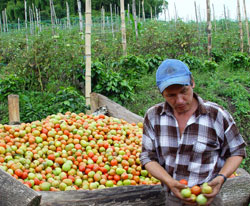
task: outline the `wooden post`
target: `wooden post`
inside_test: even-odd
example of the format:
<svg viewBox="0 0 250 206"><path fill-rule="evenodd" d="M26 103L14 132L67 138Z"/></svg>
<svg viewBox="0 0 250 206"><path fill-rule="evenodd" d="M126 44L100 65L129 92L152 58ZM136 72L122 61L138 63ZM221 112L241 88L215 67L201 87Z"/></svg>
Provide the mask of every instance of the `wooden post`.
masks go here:
<svg viewBox="0 0 250 206"><path fill-rule="evenodd" d="M128 11L127 13L128 23L130 20L130 8L129 3L127 7Z"/></svg>
<svg viewBox="0 0 250 206"><path fill-rule="evenodd" d="M55 35L54 26L54 18L53 5L53 0L50 0L50 6L51 14L51 18L52 32L53 37Z"/></svg>
<svg viewBox="0 0 250 206"><path fill-rule="evenodd" d="M112 35L114 39L114 30L113 23L113 19L112 14L113 16L112 11L112 4L110 4L110 8L111 20L111 25Z"/></svg>
<svg viewBox="0 0 250 206"><path fill-rule="evenodd" d="M85 91L86 105L89 106L90 106L90 102L91 86L91 26L92 22L91 15L91 0L85 0L85 17L86 21L85 32L85 54L86 58L85 81ZM88 109L87 114L90 114L90 110L89 111Z"/></svg>
<svg viewBox="0 0 250 206"><path fill-rule="evenodd" d="M243 0L244 9L245 19L246 28L247 34L248 49L248 53L250 53L250 43L249 30L248 17L247 19L246 5L245 0Z"/></svg>
<svg viewBox="0 0 250 206"><path fill-rule="evenodd" d="M206 0L207 6L207 29L208 41L208 45L207 49L208 55L210 58L211 61L211 57L212 41L212 31L211 16L210 1L211 0Z"/></svg>
<svg viewBox="0 0 250 206"><path fill-rule="evenodd" d="M2 11L2 15L3 23L3 31L6 32L5 19L5 15L4 11Z"/></svg>
<svg viewBox="0 0 250 206"><path fill-rule="evenodd" d="M10 94L12 95L8 95L8 102L9 118L9 124L11 125L15 124L19 124L20 123L19 106L19 96L17 95Z"/></svg>
<svg viewBox="0 0 250 206"><path fill-rule="evenodd" d="M228 26L227 21L226 11L225 4L224 5L224 16L225 20L226 30L228 30Z"/></svg>
<svg viewBox="0 0 250 206"><path fill-rule="evenodd" d="M165 22L166 20L166 5L165 0L163 0L163 6L164 10Z"/></svg>
<svg viewBox="0 0 250 206"><path fill-rule="evenodd" d="M141 14L140 15L141 11L141 7L140 4L141 6L141 1L139 0L139 9L138 18L138 22L140 22L140 18Z"/></svg>
<svg viewBox="0 0 250 206"><path fill-rule="evenodd" d="M213 16L214 26L214 30L216 33L216 22L215 13L214 4L212 4L213 12Z"/></svg>
<svg viewBox="0 0 250 206"><path fill-rule="evenodd" d="M101 11L101 17L102 21L101 22L101 30L102 34L105 34L105 11L104 6L102 6Z"/></svg>
<svg viewBox="0 0 250 206"><path fill-rule="evenodd" d="M127 55L127 51L126 46L127 48L126 41L126 32L125 17L124 2L124 0L120 0L120 6L121 12L120 10L121 16L121 25L122 39L123 55L125 56Z"/></svg>
<svg viewBox="0 0 250 206"><path fill-rule="evenodd" d="M2 28L2 24L1 13L0 16L0 31L2 32L3 31Z"/></svg>
<svg viewBox="0 0 250 206"><path fill-rule="evenodd" d="M85 38L84 37L83 32L83 22L82 18L81 5L81 1L79 0L77 0L78 9L79 19L79 23L80 29L81 39Z"/></svg>
<svg viewBox="0 0 250 206"><path fill-rule="evenodd" d="M150 6L150 10L151 20L151 22L153 18L152 11L152 6Z"/></svg>
<svg viewBox="0 0 250 206"><path fill-rule="evenodd" d="M137 24L136 13L136 9L135 0L133 0L132 9L134 21L135 28L136 38L138 37L138 31Z"/></svg>
<svg viewBox="0 0 250 206"><path fill-rule="evenodd" d="M238 20L239 25L240 39L240 47L242 53L243 51L243 35L242 24L241 17L240 8L240 4L239 0L237 0L237 6Z"/></svg>
<svg viewBox="0 0 250 206"><path fill-rule="evenodd" d="M142 0L142 8L143 20L145 23L145 15L144 4L144 0Z"/></svg>
<svg viewBox="0 0 250 206"><path fill-rule="evenodd" d="M68 3L66 0L66 4L67 18L67 28L71 29L70 15L70 12Z"/></svg>
<svg viewBox="0 0 250 206"><path fill-rule="evenodd" d="M6 7L5 10L5 18L6 28L6 32L8 32L8 21Z"/></svg>

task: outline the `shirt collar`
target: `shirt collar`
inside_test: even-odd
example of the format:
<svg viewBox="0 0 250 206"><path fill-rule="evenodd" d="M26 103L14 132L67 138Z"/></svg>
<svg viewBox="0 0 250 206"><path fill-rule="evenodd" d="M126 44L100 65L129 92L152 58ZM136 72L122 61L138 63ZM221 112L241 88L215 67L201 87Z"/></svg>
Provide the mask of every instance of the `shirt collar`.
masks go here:
<svg viewBox="0 0 250 206"><path fill-rule="evenodd" d="M208 112L204 103L204 101L198 94L194 93L193 94L194 98L198 101L198 107L196 111L195 110L195 115L198 116L202 114L207 114ZM169 115L173 115L173 110L169 104L165 101L165 102L162 108L159 112L160 115L163 115L164 113Z"/></svg>

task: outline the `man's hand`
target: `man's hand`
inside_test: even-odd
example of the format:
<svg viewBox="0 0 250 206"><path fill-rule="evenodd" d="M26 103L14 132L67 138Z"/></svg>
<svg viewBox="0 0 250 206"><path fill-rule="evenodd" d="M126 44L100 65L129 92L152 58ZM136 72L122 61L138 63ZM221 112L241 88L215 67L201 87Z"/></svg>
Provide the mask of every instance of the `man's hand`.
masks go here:
<svg viewBox="0 0 250 206"><path fill-rule="evenodd" d="M211 204L217 194L219 193L224 181L223 177L219 176L217 176L217 177L213 179L213 180L208 183L208 185L212 187L213 190L212 193L208 194L204 194L204 196L208 198L208 200L207 205Z"/></svg>
<svg viewBox="0 0 250 206"><path fill-rule="evenodd" d="M195 201L194 203L193 200L190 198L183 198L181 194L181 190L187 188L187 185L183 184L182 184L178 181L174 179L173 178L171 182L169 182L168 186L169 188L175 196L181 200L183 200L181 201L187 205L196 205Z"/></svg>

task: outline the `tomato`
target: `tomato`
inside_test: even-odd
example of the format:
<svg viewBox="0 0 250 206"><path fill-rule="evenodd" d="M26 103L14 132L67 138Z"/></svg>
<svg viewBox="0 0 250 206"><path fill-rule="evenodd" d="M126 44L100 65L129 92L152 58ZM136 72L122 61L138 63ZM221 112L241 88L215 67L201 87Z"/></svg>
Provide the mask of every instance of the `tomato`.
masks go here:
<svg viewBox="0 0 250 206"><path fill-rule="evenodd" d="M181 182L179 183L186 185L188 185L188 181L186 179L182 179L178 181Z"/></svg>
<svg viewBox="0 0 250 206"><path fill-rule="evenodd" d="M196 186L191 187L191 193L196 195L196 196L200 194L201 193L201 189L198 185L194 185Z"/></svg>

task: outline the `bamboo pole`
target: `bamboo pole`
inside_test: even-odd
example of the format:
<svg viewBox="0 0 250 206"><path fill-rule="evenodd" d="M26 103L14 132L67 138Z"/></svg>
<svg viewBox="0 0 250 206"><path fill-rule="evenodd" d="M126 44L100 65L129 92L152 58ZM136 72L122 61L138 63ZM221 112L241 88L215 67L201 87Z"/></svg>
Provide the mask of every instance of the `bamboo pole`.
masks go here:
<svg viewBox="0 0 250 206"><path fill-rule="evenodd" d="M228 26L227 21L226 11L225 4L224 5L224 16L225 20L226 30L228 30Z"/></svg>
<svg viewBox="0 0 250 206"><path fill-rule="evenodd" d="M165 21L167 21L166 18L167 20L166 15L166 5L165 0L163 0L163 4L164 12Z"/></svg>
<svg viewBox="0 0 250 206"><path fill-rule="evenodd" d="M41 19L41 15L40 10L38 10L39 20L39 26L40 32L42 32L42 28Z"/></svg>
<svg viewBox="0 0 250 206"><path fill-rule="evenodd" d="M145 23L145 15L144 4L144 0L142 0L142 8L143 20Z"/></svg>
<svg viewBox="0 0 250 206"><path fill-rule="evenodd" d="M103 35L105 32L105 10L103 6L102 5L101 12L101 31Z"/></svg>
<svg viewBox="0 0 250 206"><path fill-rule="evenodd" d="M19 97L20 96L16 95L10 94L12 95L8 95L8 102L9 118L9 124L11 125L16 124L20 124L19 106Z"/></svg>
<svg viewBox="0 0 250 206"><path fill-rule="evenodd" d="M168 18L170 22L171 20L170 15L169 8L167 8L168 14Z"/></svg>
<svg viewBox="0 0 250 206"><path fill-rule="evenodd" d="M214 30L216 33L216 22L215 13L214 4L212 4L213 12L213 16L214 26Z"/></svg>
<svg viewBox="0 0 250 206"><path fill-rule="evenodd" d="M126 40L126 32L125 17L124 2L124 0L120 0L120 5L121 21L121 25L122 39L123 55L125 56L127 55L127 51L126 47L127 49Z"/></svg>
<svg viewBox="0 0 250 206"><path fill-rule="evenodd" d="M111 25L112 35L114 39L114 30L113 23L113 19L112 14L113 16L112 11L112 4L110 4L110 8L111 20Z"/></svg>
<svg viewBox="0 0 250 206"><path fill-rule="evenodd" d="M67 19L67 28L71 29L70 15L70 12L68 3L66 0L66 5Z"/></svg>
<svg viewBox="0 0 250 206"><path fill-rule="evenodd" d="M155 21L157 19L156 6L154 7L155 15Z"/></svg>
<svg viewBox="0 0 250 206"><path fill-rule="evenodd" d="M5 13L6 12L2 11L2 15L3 23L3 31L6 32L5 19Z"/></svg>
<svg viewBox="0 0 250 206"><path fill-rule="evenodd" d="M55 22L54 24L54 18L53 5L53 0L50 0L50 6L51 14L51 18L52 32L53 37L55 35L54 26Z"/></svg>
<svg viewBox="0 0 250 206"><path fill-rule="evenodd" d="M239 25L240 39L240 47L242 53L243 51L243 33L242 26L241 15L240 8L240 4L239 0L237 0L237 6L238 20Z"/></svg>
<svg viewBox="0 0 250 206"><path fill-rule="evenodd" d="M128 11L127 13L128 23L130 19L130 5L128 3L127 9Z"/></svg>
<svg viewBox="0 0 250 206"><path fill-rule="evenodd" d="M81 38L82 40L84 38L83 31L83 22L82 18L81 5L81 1L79 0L77 0L78 9L79 19L80 32Z"/></svg>
<svg viewBox="0 0 250 206"><path fill-rule="evenodd" d="M92 22L91 15L91 0L85 0L85 17L86 21L85 32L85 54L86 58L85 79L85 91L86 105L89 106L90 106L90 102L91 86L91 26ZM88 109L87 114L90 114L90 110L89 111Z"/></svg>
<svg viewBox="0 0 250 206"><path fill-rule="evenodd" d="M194 1L195 13L196 21L198 30L199 32L199 23L197 10L196 1Z"/></svg>
<svg viewBox="0 0 250 206"><path fill-rule="evenodd" d="M39 12L37 8L36 9L36 19L37 23L38 33L40 32L39 28L40 28L39 16Z"/></svg>
<svg viewBox="0 0 250 206"><path fill-rule="evenodd" d="M8 21L6 7L5 10L5 20L6 28L6 32L8 32Z"/></svg>
<svg viewBox="0 0 250 206"><path fill-rule="evenodd" d="M141 20L140 18L141 14L140 15L141 11L141 1L139 0L139 9L138 18L138 22L142 21Z"/></svg>
<svg viewBox="0 0 250 206"><path fill-rule="evenodd" d="M151 20L151 22L153 18L152 11L152 6L150 6L150 10Z"/></svg>
<svg viewBox="0 0 250 206"><path fill-rule="evenodd" d="M0 16L0 28L1 34L3 32L2 28L2 24L1 13Z"/></svg>
<svg viewBox="0 0 250 206"><path fill-rule="evenodd" d="M208 41L208 45L207 49L208 55L210 58L211 61L211 57L212 41L212 31L211 16L210 1L211 0L206 0L207 6L207 29Z"/></svg>
<svg viewBox="0 0 250 206"><path fill-rule="evenodd" d="M244 12L245 16L245 20L247 35L248 49L248 53L250 53L250 42L249 31L249 27L247 15L247 12L245 0L243 0Z"/></svg>
<svg viewBox="0 0 250 206"><path fill-rule="evenodd" d="M137 24L136 13L136 9L135 0L133 0L132 9L134 21L135 28L136 38L138 37L138 31Z"/></svg>
<svg viewBox="0 0 250 206"><path fill-rule="evenodd" d="M30 27L30 33L32 36L33 32L33 17L32 10L29 6L29 13Z"/></svg>
<svg viewBox="0 0 250 206"><path fill-rule="evenodd" d="M175 20L177 23L178 15L176 5L174 2L175 14Z"/></svg>
<svg viewBox="0 0 250 206"><path fill-rule="evenodd" d="M28 25L27 21L28 23L27 16L27 4L26 0L24 0L24 4L25 14L25 28L26 42L26 46L28 52Z"/></svg>

